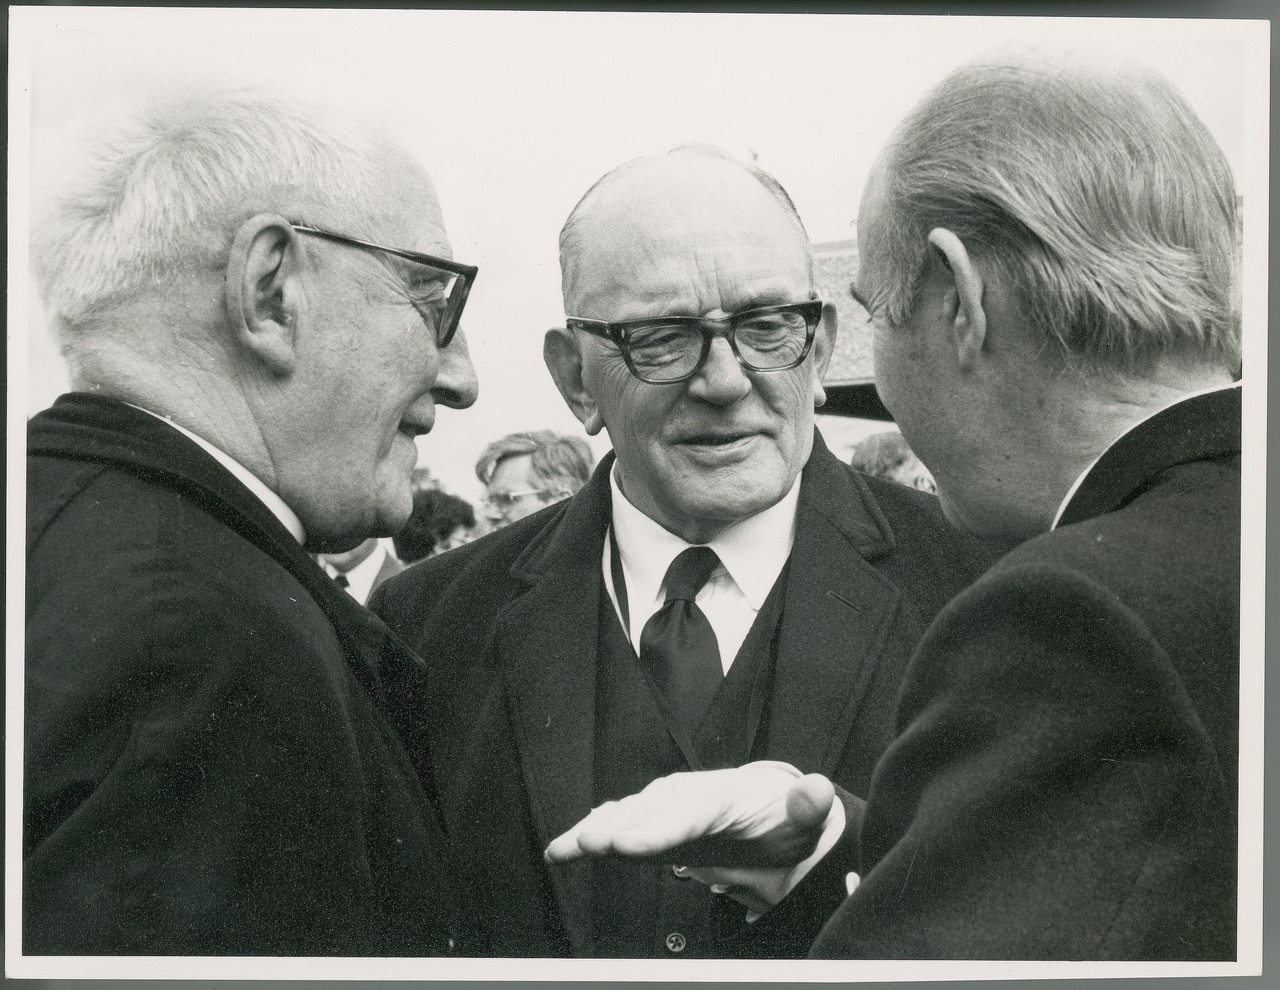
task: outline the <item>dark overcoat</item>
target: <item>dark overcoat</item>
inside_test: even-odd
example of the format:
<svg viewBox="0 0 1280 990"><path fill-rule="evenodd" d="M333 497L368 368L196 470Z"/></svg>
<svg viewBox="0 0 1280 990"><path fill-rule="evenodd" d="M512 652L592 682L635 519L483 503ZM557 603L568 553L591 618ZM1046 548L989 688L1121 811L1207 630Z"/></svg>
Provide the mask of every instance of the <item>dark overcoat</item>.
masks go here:
<svg viewBox="0 0 1280 990"><path fill-rule="evenodd" d="M443 834L429 798L429 768L413 766L391 721L379 672L418 663L376 619L333 583L256 497L197 444L147 413L115 401L72 393L29 425L22 909L24 951L33 954L425 955L467 951L446 872ZM420 734L421 719L402 730Z"/></svg>
<svg viewBox="0 0 1280 990"><path fill-rule="evenodd" d="M603 544L610 513L610 454L578 495L474 543L420 563L381 587L370 605L429 661L426 682L389 685L398 703L408 704L424 720L447 825L458 844L470 906L489 941L488 951L500 955L592 954L592 864L585 860L547 869L541 858L546 843L590 811L594 790L595 709ZM990 562L990 551L949 527L931 496L857 473L838 461L818 438L802 475L795 542L789 564L762 748L752 758L776 759L826 774L855 794L866 794L872 769L892 736L892 711L906 660L934 614Z"/></svg>
<svg viewBox="0 0 1280 990"><path fill-rule="evenodd" d="M811 948L815 957L890 958L1224 960L1236 957L1236 899L1240 545L1240 391L1239 386L1182 401L1135 428L1109 449L1075 492L1057 529L1021 545L943 611L927 633L908 669L895 740L876 771L853 863L862 883L837 909ZM821 884L846 846L770 914L758 932L766 955L771 930L794 940Z"/></svg>

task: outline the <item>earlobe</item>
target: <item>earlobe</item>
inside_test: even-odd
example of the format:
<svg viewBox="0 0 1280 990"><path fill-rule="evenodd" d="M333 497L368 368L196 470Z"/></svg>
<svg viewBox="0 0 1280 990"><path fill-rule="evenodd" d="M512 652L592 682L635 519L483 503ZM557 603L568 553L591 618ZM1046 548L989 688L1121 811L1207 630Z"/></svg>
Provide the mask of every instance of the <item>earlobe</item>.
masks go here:
<svg viewBox="0 0 1280 990"><path fill-rule="evenodd" d="M298 314L296 304L299 295L292 284L297 275L296 236L289 222L282 217L266 214L255 216L242 224L233 238L226 271L226 307L230 329L236 345L245 353L264 365L276 375L284 376L293 372L296 363L297 327Z"/></svg>
<svg viewBox="0 0 1280 990"><path fill-rule="evenodd" d="M986 340L987 329L984 296L985 286L983 276L964 244L952 231L936 227L927 237L953 284L954 307L950 317L959 366L964 370L972 370L981 356Z"/></svg>
<svg viewBox="0 0 1280 990"><path fill-rule="evenodd" d="M589 435L597 435L605 427L598 406L583 377L583 358L581 344L572 331L555 326L545 333L543 351L544 361L557 387L566 403Z"/></svg>

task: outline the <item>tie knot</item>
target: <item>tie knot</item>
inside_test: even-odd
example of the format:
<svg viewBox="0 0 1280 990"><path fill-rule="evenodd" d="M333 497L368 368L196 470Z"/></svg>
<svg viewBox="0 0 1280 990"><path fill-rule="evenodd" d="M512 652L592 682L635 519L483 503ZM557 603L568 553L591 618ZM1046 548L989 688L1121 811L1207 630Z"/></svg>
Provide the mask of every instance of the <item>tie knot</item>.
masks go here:
<svg viewBox="0 0 1280 990"><path fill-rule="evenodd" d="M679 600L693 601L721 561L711 547L697 546L682 551L671 563L665 577L666 601Z"/></svg>

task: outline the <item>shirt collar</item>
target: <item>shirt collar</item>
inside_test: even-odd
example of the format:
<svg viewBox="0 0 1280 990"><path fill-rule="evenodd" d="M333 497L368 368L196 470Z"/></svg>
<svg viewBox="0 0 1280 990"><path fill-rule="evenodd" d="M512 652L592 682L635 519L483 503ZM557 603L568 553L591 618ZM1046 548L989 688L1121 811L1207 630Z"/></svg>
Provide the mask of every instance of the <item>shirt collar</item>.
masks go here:
<svg viewBox="0 0 1280 990"><path fill-rule="evenodd" d="M1056 529L1068 506L1085 480L1114 444L1129 432L1173 406L1190 399L1220 391L1238 387L1241 383L1237 381L1226 384L1213 386L1178 396L1150 414L1118 436L1078 475L1059 505L1050 528L1051 530Z"/></svg>
<svg viewBox="0 0 1280 990"><path fill-rule="evenodd" d="M367 601L375 578L386 559L386 550L379 541L371 553L363 560L345 573L351 593L361 602ZM328 564L327 568L334 577L339 573Z"/></svg>
<svg viewBox="0 0 1280 990"><path fill-rule="evenodd" d="M759 610L785 564L794 543L800 479L798 475L785 496L771 507L729 526L706 544L716 552L724 569L738 586L753 609ZM631 600L644 603L656 598L668 568L678 554L693 545L667 530L631 504L616 481L617 462L610 474L612 522Z"/></svg>
<svg viewBox="0 0 1280 990"><path fill-rule="evenodd" d="M170 419L133 403L126 403L160 420L189 438L203 449L249 489L285 527L299 544L305 543L305 530L299 518L278 495L240 463L206 440Z"/></svg>

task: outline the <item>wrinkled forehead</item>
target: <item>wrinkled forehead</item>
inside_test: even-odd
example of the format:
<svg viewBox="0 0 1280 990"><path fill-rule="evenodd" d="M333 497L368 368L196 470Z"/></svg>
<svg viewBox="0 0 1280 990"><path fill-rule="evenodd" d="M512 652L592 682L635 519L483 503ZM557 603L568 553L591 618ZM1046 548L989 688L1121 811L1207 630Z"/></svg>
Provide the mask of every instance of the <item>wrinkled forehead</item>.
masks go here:
<svg viewBox="0 0 1280 990"><path fill-rule="evenodd" d="M581 316L593 315L582 310L607 297L643 304L679 296L693 306L717 309L719 299L729 308L754 295L802 296L812 287L811 252L800 222L754 176L730 162L670 156L637 166L607 182L581 207L574 249L566 259L566 307Z"/></svg>

